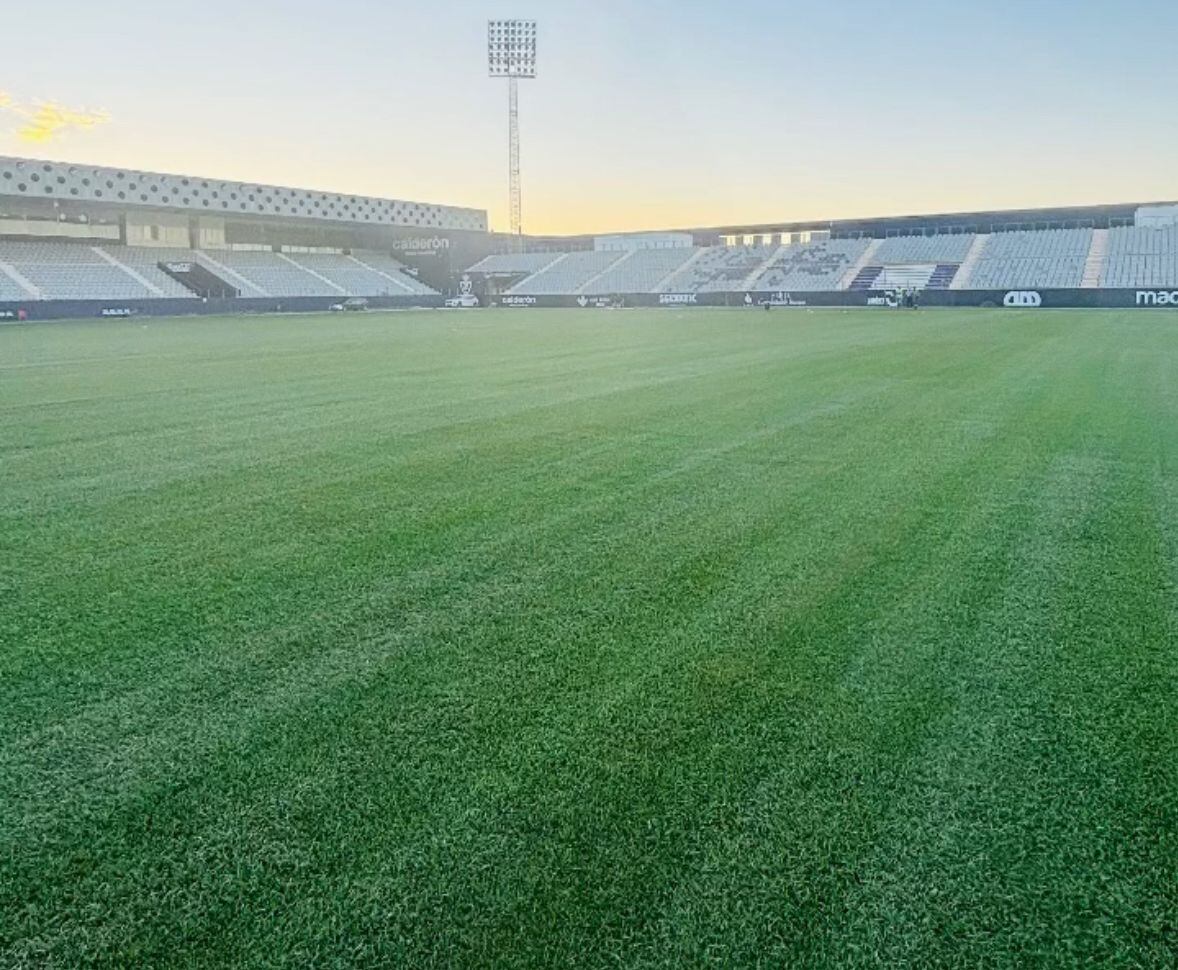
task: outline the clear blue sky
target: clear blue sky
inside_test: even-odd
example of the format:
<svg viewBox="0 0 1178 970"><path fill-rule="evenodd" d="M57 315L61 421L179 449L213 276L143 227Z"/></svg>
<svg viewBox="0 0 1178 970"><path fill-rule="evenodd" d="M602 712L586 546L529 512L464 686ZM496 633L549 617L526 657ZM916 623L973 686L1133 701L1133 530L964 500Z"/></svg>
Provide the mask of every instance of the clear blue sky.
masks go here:
<svg viewBox="0 0 1178 970"><path fill-rule="evenodd" d="M631 2L503 2L364 0L208 0L193 4L41 0L7 29L0 84L10 106L0 110L0 152L381 194L488 208L496 228L506 225L506 84L485 77L485 20L490 16L534 16L541 21L540 80L525 83L522 102L526 229L562 232L1178 197L1178 3L1173 0L981 0ZM110 121L87 130L65 128L47 143L30 144L15 133L37 99L109 113Z"/></svg>

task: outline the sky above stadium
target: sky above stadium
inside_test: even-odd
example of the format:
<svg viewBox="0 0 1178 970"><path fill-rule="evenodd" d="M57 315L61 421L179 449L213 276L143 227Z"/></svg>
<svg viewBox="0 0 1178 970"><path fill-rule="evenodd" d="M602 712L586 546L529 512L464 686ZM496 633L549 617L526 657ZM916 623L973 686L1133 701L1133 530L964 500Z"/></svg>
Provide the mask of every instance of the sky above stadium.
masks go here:
<svg viewBox="0 0 1178 970"><path fill-rule="evenodd" d="M0 66L0 153L316 188L487 208L494 228L506 228L506 83L486 77L486 18L535 17L540 20L540 79L522 84L525 230L562 233L1178 198L1178 4L1171 0L893 0L689 2L685 0L496 2L367 0L204 0L198 6L127 0L111 5L79 0L41 0L31 20L55 25L49 33L18 25Z"/></svg>

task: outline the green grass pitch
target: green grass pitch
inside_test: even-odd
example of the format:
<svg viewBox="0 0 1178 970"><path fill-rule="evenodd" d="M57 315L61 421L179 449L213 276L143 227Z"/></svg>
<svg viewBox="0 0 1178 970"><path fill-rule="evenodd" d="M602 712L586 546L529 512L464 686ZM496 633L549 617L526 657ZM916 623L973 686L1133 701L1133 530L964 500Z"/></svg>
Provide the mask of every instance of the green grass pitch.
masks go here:
<svg viewBox="0 0 1178 970"><path fill-rule="evenodd" d="M1159 313L702 311L538 311L104 322L0 328L0 967L1175 967L1178 954L1178 315Z"/></svg>

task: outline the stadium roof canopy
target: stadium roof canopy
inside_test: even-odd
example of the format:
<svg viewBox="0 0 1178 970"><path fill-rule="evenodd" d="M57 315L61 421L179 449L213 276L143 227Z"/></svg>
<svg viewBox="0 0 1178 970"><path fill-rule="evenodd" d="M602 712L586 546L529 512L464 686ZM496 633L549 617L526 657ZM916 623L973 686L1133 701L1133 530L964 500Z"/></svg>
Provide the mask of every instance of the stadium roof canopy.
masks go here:
<svg viewBox="0 0 1178 970"><path fill-rule="evenodd" d="M1131 225L1139 208L1155 206L1167 207L1178 203L1154 201L1096 205L1007 210L983 210L968 212L869 217L857 219L820 220L699 227L687 230L698 237L733 235L752 235L785 232L829 231L836 236L882 236L893 235L990 232L1009 230L1033 230L1082 227L1101 228L1118 225Z"/></svg>
<svg viewBox="0 0 1178 970"><path fill-rule="evenodd" d="M47 202L86 202L158 210L162 209L224 216L285 217L325 222L442 230L487 231L488 219L484 210L207 178L41 160L0 156L0 198L38 199Z"/></svg>

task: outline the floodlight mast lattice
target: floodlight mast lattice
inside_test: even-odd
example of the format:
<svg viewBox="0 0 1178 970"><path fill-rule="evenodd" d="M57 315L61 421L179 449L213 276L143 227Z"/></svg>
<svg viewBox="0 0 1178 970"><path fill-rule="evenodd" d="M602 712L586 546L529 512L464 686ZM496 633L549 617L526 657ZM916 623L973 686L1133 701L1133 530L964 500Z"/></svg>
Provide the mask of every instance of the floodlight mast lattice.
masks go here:
<svg viewBox="0 0 1178 970"><path fill-rule="evenodd" d="M509 94L509 179L511 231L516 238L522 236L522 193L520 163L518 85L519 79L534 79L536 75L537 49L537 22L533 20L508 19L488 21L488 55L489 75L493 78L507 78Z"/></svg>

